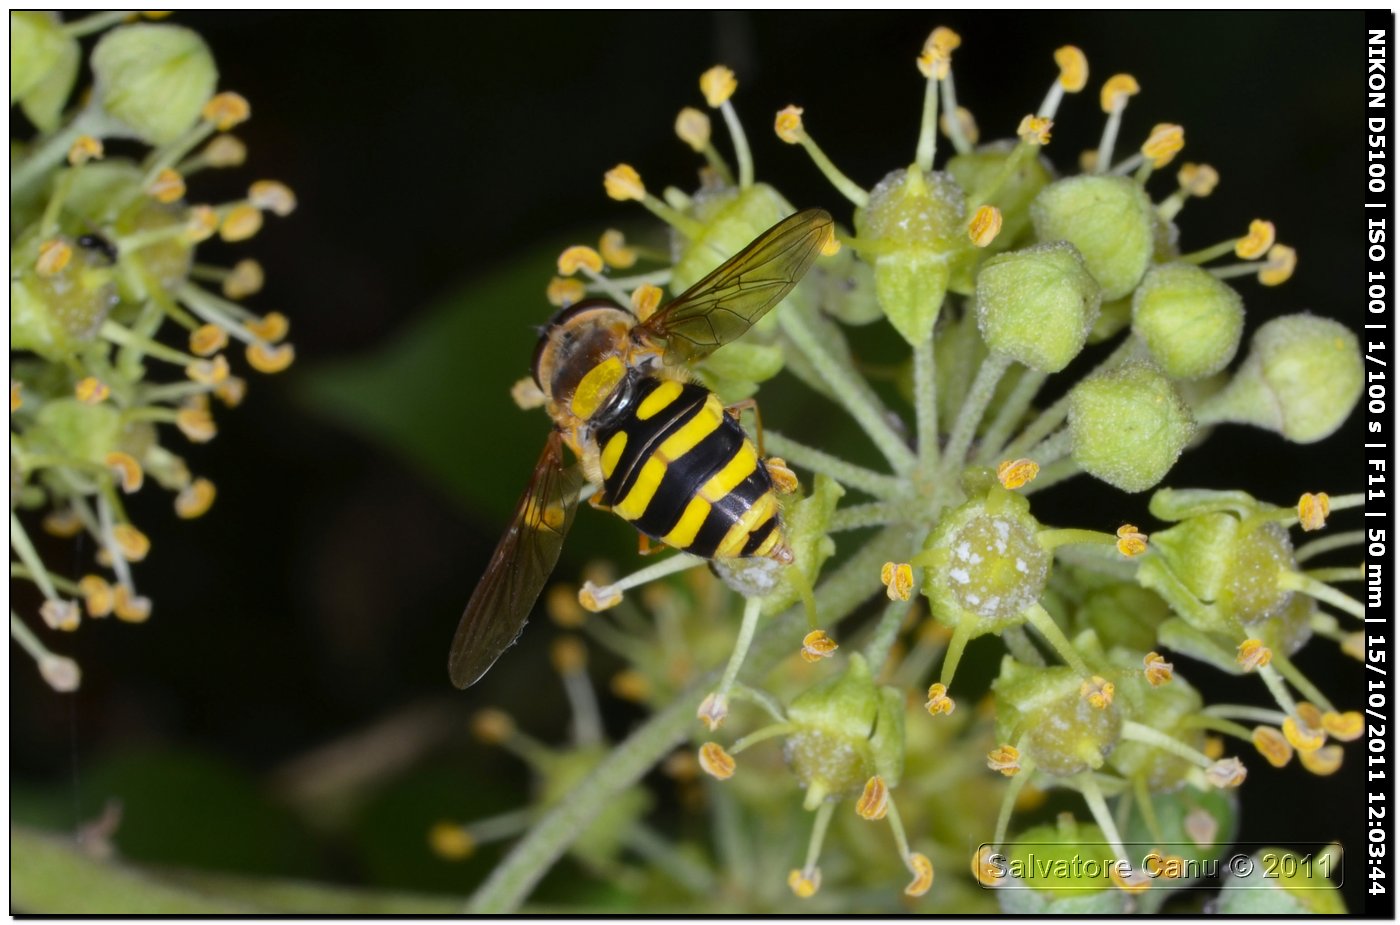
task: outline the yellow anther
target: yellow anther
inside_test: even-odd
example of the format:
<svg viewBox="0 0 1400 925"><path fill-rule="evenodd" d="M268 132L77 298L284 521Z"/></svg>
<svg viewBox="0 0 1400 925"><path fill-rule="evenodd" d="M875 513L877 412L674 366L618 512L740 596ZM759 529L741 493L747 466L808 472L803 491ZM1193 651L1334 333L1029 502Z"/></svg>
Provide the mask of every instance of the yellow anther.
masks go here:
<svg viewBox="0 0 1400 925"><path fill-rule="evenodd" d="M1366 644L1365 635L1360 630L1346 634L1341 641L1339 647L1343 653L1359 661L1364 661Z"/></svg>
<svg viewBox="0 0 1400 925"><path fill-rule="evenodd" d="M1257 751L1275 768L1281 768L1287 765L1293 756L1294 749L1285 736L1280 730L1273 727L1260 725L1252 731L1251 739Z"/></svg>
<svg viewBox="0 0 1400 925"><path fill-rule="evenodd" d="M703 152L710 141L711 133L711 124L709 116L702 111L693 107L685 107L678 113L674 127L676 135L697 153Z"/></svg>
<svg viewBox="0 0 1400 925"><path fill-rule="evenodd" d="M776 491L780 494L790 494L796 492L801 485L795 473L781 457L769 457L763 464L773 483Z"/></svg>
<svg viewBox="0 0 1400 925"><path fill-rule="evenodd" d="M270 312L259 320L253 321L245 321L243 325L252 335L260 340L270 344L276 344L284 339L289 329L289 322L285 315L279 312Z"/></svg>
<svg viewBox="0 0 1400 925"><path fill-rule="evenodd" d="M553 642L550 652L551 664L560 675L577 673L583 670L587 663L587 652L585 646L574 636L565 636L557 639Z"/></svg>
<svg viewBox="0 0 1400 925"><path fill-rule="evenodd" d="M1022 487L1036 478L1040 469L1039 464L1028 458L1019 458L1014 460L1004 460L997 465L996 473L998 480L1003 487L1009 490L1013 490Z"/></svg>
<svg viewBox="0 0 1400 925"><path fill-rule="evenodd" d="M51 629L68 632L76 630L80 623L81 611L76 602L56 599L50 599L44 601L40 608L40 615L45 624Z"/></svg>
<svg viewBox="0 0 1400 925"><path fill-rule="evenodd" d="M207 360L198 360L186 366L185 370L187 377L193 381L203 385L214 385L227 379L230 371L227 359L221 353Z"/></svg>
<svg viewBox="0 0 1400 925"><path fill-rule="evenodd" d="M191 332L189 338L189 346L190 352L198 356L206 357L214 354L221 350L227 345L228 339L226 330L217 324L205 323Z"/></svg>
<svg viewBox="0 0 1400 925"><path fill-rule="evenodd" d="M989 846L984 845L978 848L971 859L971 871L974 877L981 886L989 888L994 888L1001 885L1004 881L1006 871L998 861L994 860L997 856L994 850Z"/></svg>
<svg viewBox="0 0 1400 925"><path fill-rule="evenodd" d="M821 883L821 873L819 868L813 868L809 873L798 869L791 870L787 879L787 883L794 895L801 899L811 898L819 891Z"/></svg>
<svg viewBox="0 0 1400 925"><path fill-rule="evenodd" d="M697 710L697 718L705 725L708 730L713 731L721 725L728 714L728 699L717 692L711 692L702 701Z"/></svg>
<svg viewBox="0 0 1400 925"><path fill-rule="evenodd" d="M1160 168L1169 164L1184 146L1184 130L1182 126L1168 123L1161 123L1154 126L1147 139L1140 148L1141 153L1151 162L1154 168Z"/></svg>
<svg viewBox="0 0 1400 925"><path fill-rule="evenodd" d="M940 26L934 29L924 44L922 51L916 62L921 73L926 77L933 77L940 80L946 77L950 71L952 53L961 45L961 38L958 33L946 27Z"/></svg>
<svg viewBox="0 0 1400 925"><path fill-rule="evenodd" d="M698 757L700 767L709 775L719 780L726 780L733 776L736 768L735 760L716 742L707 742L699 748Z"/></svg>
<svg viewBox="0 0 1400 925"><path fill-rule="evenodd" d="M1079 166L1082 173L1092 173L1096 171L1098 161L1097 150L1093 149L1087 149L1080 152L1078 159Z"/></svg>
<svg viewBox="0 0 1400 925"><path fill-rule="evenodd" d="M1283 244L1275 244L1268 252L1264 262L1259 269L1257 277L1260 283L1267 286L1277 286L1289 280L1296 269L1297 259L1296 249Z"/></svg>
<svg viewBox="0 0 1400 925"><path fill-rule="evenodd" d="M108 452L104 458L104 464L114 471L118 477L123 491L129 494L138 491L142 486L144 479L144 473L138 461L128 453L118 451Z"/></svg>
<svg viewBox="0 0 1400 925"><path fill-rule="evenodd" d="M130 623L142 623L149 619L152 609L152 602L148 597L136 595L123 585L117 585L114 590L114 599L113 612L118 619Z"/></svg>
<svg viewBox="0 0 1400 925"><path fill-rule="evenodd" d="M1321 720L1323 729L1336 739L1343 741L1352 741L1360 737L1364 730L1364 722L1362 714L1358 711L1349 711L1342 713L1328 711L1322 715Z"/></svg>
<svg viewBox="0 0 1400 925"><path fill-rule="evenodd" d="M1223 789L1239 787L1247 777L1247 769L1236 756L1215 761L1206 771L1206 780L1213 786Z"/></svg>
<svg viewBox="0 0 1400 925"><path fill-rule="evenodd" d="M1290 716L1286 718L1282 724L1282 731L1289 743L1303 753L1317 750L1325 743L1326 735L1322 729L1309 727Z"/></svg>
<svg viewBox="0 0 1400 925"><path fill-rule="evenodd" d="M1207 735L1202 745L1202 753L1208 758L1212 760L1219 760L1224 754L1225 744L1223 739L1219 736L1215 735Z"/></svg>
<svg viewBox="0 0 1400 925"><path fill-rule="evenodd" d="M217 433L217 427L209 411L201 408L190 407L180 409L177 413L176 422L177 426L191 442L202 443L212 440Z"/></svg>
<svg viewBox="0 0 1400 925"><path fill-rule="evenodd" d="M67 156L68 163L73 166L77 166L92 160L97 160L103 158L104 148L102 141L94 136L84 134L78 136L69 148Z"/></svg>
<svg viewBox="0 0 1400 925"><path fill-rule="evenodd" d="M1130 894L1142 893L1151 887L1153 880L1144 871L1129 867L1125 863L1110 863L1110 879L1116 888Z"/></svg>
<svg viewBox="0 0 1400 925"><path fill-rule="evenodd" d="M1260 640L1251 638L1244 641L1237 648L1236 663L1246 672L1254 671L1269 664L1272 657L1272 650Z"/></svg>
<svg viewBox="0 0 1400 925"><path fill-rule="evenodd" d="M869 778L860 797L856 802L855 811L861 818L872 821L882 819L887 815L889 804L889 796L888 789L882 777L877 775Z"/></svg>
<svg viewBox="0 0 1400 925"><path fill-rule="evenodd" d="M930 715L937 716L941 714L951 714L956 707L956 703L948 694L946 685L935 682L928 688L925 706Z"/></svg>
<svg viewBox="0 0 1400 925"><path fill-rule="evenodd" d="M610 679L610 689L618 698L635 703L645 703L651 696L653 692L652 684L646 675L636 669L631 668L620 671Z"/></svg>
<svg viewBox="0 0 1400 925"><path fill-rule="evenodd" d="M1236 255L1242 259L1249 260L1257 259L1262 256L1274 245L1276 238L1275 228L1271 222L1260 219L1256 219L1250 222L1248 233L1236 241L1234 250Z"/></svg>
<svg viewBox="0 0 1400 925"><path fill-rule="evenodd" d="M225 406L232 408L236 407L241 403L246 393L246 380L235 376L231 376L214 386L213 393Z"/></svg>
<svg viewBox="0 0 1400 925"><path fill-rule="evenodd" d="M70 508L60 508L52 511L45 515L41 522L42 527L47 534L60 538L70 538L77 535L83 528L82 521L74 510Z"/></svg>
<svg viewBox="0 0 1400 925"><path fill-rule="evenodd" d="M989 769L996 771L1007 777L1015 776L1021 771L1020 754L1019 750L1010 744L1002 744L990 751L986 757L986 764Z"/></svg>
<svg viewBox="0 0 1400 925"><path fill-rule="evenodd" d="M219 227L219 234L224 241L232 243L246 240L254 236L261 229L263 222L262 212L251 204L243 203L233 207L224 218Z"/></svg>
<svg viewBox="0 0 1400 925"><path fill-rule="evenodd" d="M1002 214L999 208L989 205L982 205L977 209L967 227L967 234L973 245L980 248L987 247L997 236L1002 228L1003 220Z"/></svg>
<svg viewBox="0 0 1400 925"><path fill-rule="evenodd" d="M1054 52L1054 60L1060 71L1058 82L1067 93L1078 93L1086 86L1088 78L1088 63L1085 54L1077 46L1067 45L1059 48Z"/></svg>
<svg viewBox="0 0 1400 925"><path fill-rule="evenodd" d="M248 345L245 351L246 360L256 371L267 374L273 374L287 369L292 363L295 357L294 348L289 344L271 345L261 341Z"/></svg>
<svg viewBox="0 0 1400 925"><path fill-rule="evenodd" d="M1144 673L1150 685L1156 687L1170 682L1173 678L1174 666L1158 653L1152 652L1144 657Z"/></svg>
<svg viewBox="0 0 1400 925"><path fill-rule="evenodd" d="M210 166L218 168L241 166L246 160L247 152L246 145L234 135L219 135L210 141L203 151L203 157Z"/></svg>
<svg viewBox="0 0 1400 925"><path fill-rule="evenodd" d="M174 501L174 510L181 519L192 519L200 517L210 509L216 497L216 486L208 479L201 477L195 479L178 493Z"/></svg>
<svg viewBox="0 0 1400 925"><path fill-rule="evenodd" d="M184 197L186 190L185 182L181 174L172 168L167 167L160 170L156 176L146 188L145 192L158 202L166 204L176 202Z"/></svg>
<svg viewBox="0 0 1400 925"><path fill-rule="evenodd" d="M96 405L107 399L111 393L110 387L100 380L92 376L87 376L77 382L75 386L75 397L84 404L91 405Z"/></svg>
<svg viewBox="0 0 1400 925"><path fill-rule="evenodd" d="M824 630L817 629L811 631L804 637L800 654L804 661L812 663L831 657L839 646L834 641Z"/></svg>
<svg viewBox="0 0 1400 925"><path fill-rule="evenodd" d="M40 243L38 257L35 264L35 270L40 276L47 277L55 275L63 271L71 261L73 254L72 247L66 242L60 239L51 239Z"/></svg>
<svg viewBox="0 0 1400 925"><path fill-rule="evenodd" d="M546 613L553 622L560 627L573 629L582 626L586 619L585 613L579 604L576 593L568 584L556 583L548 588L544 597Z"/></svg>
<svg viewBox="0 0 1400 925"><path fill-rule="evenodd" d="M1140 87L1135 78L1128 74L1122 73L1112 76L1106 81L1101 90L1100 100L1101 108L1105 113L1111 113L1124 107L1131 96L1135 95L1140 91Z"/></svg>
<svg viewBox="0 0 1400 925"><path fill-rule="evenodd" d="M475 851L476 841L462 825L446 821L440 821L430 828L428 839L431 848L435 854L447 860L461 860L471 855Z"/></svg>
<svg viewBox="0 0 1400 925"><path fill-rule="evenodd" d="M939 118L939 126L944 135L950 138L954 137L954 123L952 119L956 119L956 127L966 141L974 146L980 138L980 131L973 115L966 107L958 106L952 118L946 112L941 114Z"/></svg>
<svg viewBox="0 0 1400 925"><path fill-rule="evenodd" d="M216 211L208 205L200 204L191 207L187 215L184 231L184 236L193 243L197 243L207 240L219 229L220 220Z"/></svg>
<svg viewBox="0 0 1400 925"><path fill-rule="evenodd" d="M1101 676L1096 675L1091 678L1082 682L1080 688L1080 696L1089 702L1092 707L1101 710L1105 709L1112 704L1115 692L1115 685Z"/></svg>
<svg viewBox="0 0 1400 925"><path fill-rule="evenodd" d="M1124 524L1116 531L1117 541L1115 545L1121 555L1130 558L1143 554L1147 549L1148 543L1148 537L1139 531L1139 528L1131 524Z"/></svg>
<svg viewBox="0 0 1400 925"><path fill-rule="evenodd" d="M775 134L784 142L790 144L799 144L805 136L805 132L802 117L804 109L795 105L788 105L776 114L774 124Z"/></svg>
<svg viewBox="0 0 1400 925"><path fill-rule="evenodd" d="M586 581L578 593L579 602L585 610L596 613L601 612L617 605L622 599L622 593L613 585L599 586L590 581Z"/></svg>
<svg viewBox="0 0 1400 925"><path fill-rule="evenodd" d="M906 601L911 598L913 586L913 574L911 565L907 563L886 562L881 568L881 582L886 587L887 597L893 601Z"/></svg>
<svg viewBox="0 0 1400 925"><path fill-rule="evenodd" d="M1343 758L1343 749L1337 745L1330 745L1310 752L1300 752L1299 759L1304 768L1316 776L1327 776L1333 774L1340 768Z"/></svg>
<svg viewBox="0 0 1400 925"><path fill-rule="evenodd" d="M115 602L115 595L113 586L100 576L91 574L83 577L78 584L79 589L83 596L85 609L90 616L96 618L106 617L112 613Z"/></svg>
<svg viewBox="0 0 1400 925"><path fill-rule="evenodd" d="M1023 143L1036 146L1042 146L1048 143L1051 137L1052 119L1035 115L1028 115L1023 118L1018 126L1017 134Z"/></svg>
<svg viewBox="0 0 1400 925"><path fill-rule="evenodd" d="M261 210L270 212L284 218L296 209L297 201L294 192L284 183L274 180L259 180L250 185L248 192L248 200L250 204Z"/></svg>
<svg viewBox="0 0 1400 925"><path fill-rule="evenodd" d="M134 526L128 523L115 524L112 530L114 540L123 557L130 562L139 562L146 557L150 549L150 542L144 533Z"/></svg>
<svg viewBox="0 0 1400 925"><path fill-rule="evenodd" d="M495 708L485 708L477 712L471 719L471 732L480 741L486 744L499 744L507 740L515 733L515 723L505 712Z"/></svg>
<svg viewBox="0 0 1400 925"><path fill-rule="evenodd" d="M619 269L628 269L636 263L638 256L635 248L627 246L624 234L620 231L615 229L606 229L600 238L598 251L606 265Z"/></svg>
<svg viewBox="0 0 1400 925"><path fill-rule="evenodd" d="M1177 177L1180 188L1193 197L1202 198L1209 196L1219 183L1219 175L1215 168L1207 164L1199 164L1187 162L1183 164L1178 172Z"/></svg>
<svg viewBox="0 0 1400 925"><path fill-rule="evenodd" d="M10 384L10 410L12 414L20 409L23 404L23 400L20 381L11 379Z"/></svg>
<svg viewBox="0 0 1400 925"><path fill-rule="evenodd" d="M250 258L237 261L222 284L222 292L228 299L239 300L255 294L262 289L265 279L263 268L259 262Z"/></svg>
<svg viewBox="0 0 1400 925"><path fill-rule="evenodd" d="M226 91L213 96L202 108L201 115L207 121L212 122L219 131L227 131L250 117L251 111L248 101L238 93Z"/></svg>
<svg viewBox="0 0 1400 925"><path fill-rule="evenodd" d="M583 299L586 295L586 288L584 283L579 279L554 276L546 289L546 297L549 302L557 307L566 307Z"/></svg>
<svg viewBox="0 0 1400 925"><path fill-rule="evenodd" d="M924 895L930 889L934 879L934 870L931 860L924 854L917 852L911 852L906 859L906 863L914 879L905 887L904 894L911 897L918 897Z"/></svg>
<svg viewBox="0 0 1400 925"><path fill-rule="evenodd" d="M602 256L593 248L582 245L575 245L567 248L559 255L557 262L557 268L560 275L567 277L575 275L581 269L585 269L593 273L601 273L604 265Z"/></svg>
<svg viewBox="0 0 1400 925"><path fill-rule="evenodd" d="M1320 492L1315 494L1311 493L1304 493L1300 498L1297 505L1298 516L1301 528L1305 531L1313 531L1321 529L1325 526L1327 517L1330 512L1330 499L1328 495Z"/></svg>
<svg viewBox="0 0 1400 925"><path fill-rule="evenodd" d="M1153 851L1145 860L1144 868L1155 877L1167 879L1181 879L1188 875L1190 866L1185 858L1179 855L1167 854Z"/></svg>
<svg viewBox="0 0 1400 925"><path fill-rule="evenodd" d="M708 105L712 108L718 108L728 100L737 89L737 81L732 70L722 65L716 65L703 73L700 78L699 85Z"/></svg>
<svg viewBox="0 0 1400 925"><path fill-rule="evenodd" d="M625 163L621 163L605 173L604 179L605 191L610 198L620 201L641 200L646 196L646 190L638 173L633 167Z"/></svg>
<svg viewBox="0 0 1400 925"><path fill-rule="evenodd" d="M840 251L842 246L839 240L835 237L834 229L830 229L820 248L820 255L827 257L835 256Z"/></svg>

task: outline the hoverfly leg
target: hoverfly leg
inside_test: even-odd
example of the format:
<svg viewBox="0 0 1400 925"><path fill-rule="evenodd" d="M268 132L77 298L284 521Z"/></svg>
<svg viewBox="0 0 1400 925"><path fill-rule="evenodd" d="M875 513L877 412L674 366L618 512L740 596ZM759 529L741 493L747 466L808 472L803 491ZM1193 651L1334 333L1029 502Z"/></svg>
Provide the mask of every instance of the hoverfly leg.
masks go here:
<svg viewBox="0 0 1400 925"><path fill-rule="evenodd" d="M752 410L755 424L755 444L760 457L764 457L763 436L763 431L760 412L756 399L752 398L747 398L727 407L726 411L734 420L738 421L745 410Z"/></svg>
<svg viewBox="0 0 1400 925"><path fill-rule="evenodd" d="M664 544L654 543L647 534L638 532L638 551L639 555L646 556L654 554L667 548Z"/></svg>
<svg viewBox="0 0 1400 925"><path fill-rule="evenodd" d="M605 500L605 490L600 486L597 490L588 496L587 501L590 506L596 510L607 512L611 512L612 508Z"/></svg>

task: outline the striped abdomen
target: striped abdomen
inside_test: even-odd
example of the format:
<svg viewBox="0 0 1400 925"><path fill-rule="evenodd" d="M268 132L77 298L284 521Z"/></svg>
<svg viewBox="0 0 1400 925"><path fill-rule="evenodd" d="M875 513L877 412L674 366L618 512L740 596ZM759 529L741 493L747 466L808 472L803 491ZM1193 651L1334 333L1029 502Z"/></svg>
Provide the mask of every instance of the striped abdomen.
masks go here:
<svg viewBox="0 0 1400 925"><path fill-rule="evenodd" d="M613 511L656 540L705 558L728 558L770 555L782 542L779 507L770 476L738 422L726 414L715 395L699 385L647 377L638 382L634 399L616 419L600 423L595 431L606 495Z"/></svg>

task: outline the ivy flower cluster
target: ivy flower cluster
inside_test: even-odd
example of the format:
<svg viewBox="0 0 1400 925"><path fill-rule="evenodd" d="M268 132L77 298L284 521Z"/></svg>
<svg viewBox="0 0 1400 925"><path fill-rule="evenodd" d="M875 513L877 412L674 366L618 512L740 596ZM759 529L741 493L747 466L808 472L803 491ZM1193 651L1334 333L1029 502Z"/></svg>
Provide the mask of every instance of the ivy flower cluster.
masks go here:
<svg viewBox="0 0 1400 925"><path fill-rule="evenodd" d="M226 266L201 261L195 251L204 241L243 242L257 235L267 215L286 216L297 207L293 191L277 180L256 180L238 200L209 203L191 197L201 172L243 166L247 147L231 130L251 117L249 102L233 91L216 92L219 76L210 50L196 32L166 23L141 21L165 14L96 13L67 23L51 12L11 12L11 101L34 128L33 138L11 144L10 440L12 577L31 582L43 598L37 614L10 613L11 633L55 690L75 690L82 674L74 660L51 651L42 636L76 631L85 618L144 622L154 603L138 591L133 566L151 553L151 539L128 516L123 500L152 481L172 494L177 518L199 518L214 504L216 486L191 472L179 451L180 443L207 443L218 434L211 402L232 408L242 402L248 383L236 370L240 361L261 375L281 372L295 359L284 314L257 314L241 303L263 288L263 267L250 257ZM76 580L46 566L30 536L35 525L57 537L87 536L95 552L94 568ZM88 56L93 84L69 105L83 59L83 39L100 33Z"/></svg>
<svg viewBox="0 0 1400 925"><path fill-rule="evenodd" d="M784 875L755 886L751 870L729 870L759 898L778 880L813 908L850 911L892 861L906 869L905 902L995 901L1005 911L1150 912L1191 879L1192 861L1221 856L1236 829L1246 751L1326 777L1362 729L1360 712L1330 699L1299 667L1297 652L1322 640L1360 659L1359 602L1340 587L1359 580L1359 529L1301 541L1362 499L1323 481L1336 473L1298 473L1297 499L1258 500L1240 489L1167 487L1177 460L1226 424L1260 427L1293 444L1323 440L1343 425L1361 393L1362 369L1356 337L1339 322L1307 312L1266 320L1244 341L1250 287L1284 285L1299 259L1266 218L1246 218L1222 241L1204 240L1180 220L1221 181L1210 164L1177 161L1186 146L1186 127L1161 122L1123 153L1124 112L1143 91L1132 74L1114 74L1098 85L1101 139L1067 174L1046 156L1065 99L1091 89L1088 57L1073 45L1055 49L1044 96L991 142L956 96L952 64L962 38L940 26L913 60L925 88L916 151L867 189L841 171L815 140L824 116L791 104L774 115L776 137L801 150L848 204L838 242L783 304L693 372L727 402L742 400L784 369L851 417L885 461L879 470L767 428L762 442L807 482L783 504L793 563L719 561L707 605L677 610L668 577L706 563L680 554L618 579L586 582L578 594L582 630L629 662L623 689L658 709L696 674L694 658L733 633L714 621L714 595L737 591L741 623L717 682L699 702L692 734L715 829L714 855L734 861L734 814L753 813L766 833L787 831L775 815L810 814L805 844L790 847ZM774 185L760 181L737 106L735 73L719 65L699 78L706 108L683 108L674 130L704 161L697 190L652 189L633 166L619 163L603 177L608 197L639 204L669 228L669 250L630 245L616 230L564 252L546 294L558 306L600 294L647 314L669 289L678 294L795 208ZM890 407L861 369L845 331L886 322L909 349L899 380L908 407ZM1101 482L1105 499L1080 525L1044 524L1034 511L1036 493L1073 477ZM988 699L963 709L957 671L969 641L995 635L1006 650ZM780 663L748 659L763 620L799 607L810 621ZM1207 669L1258 676L1262 704L1209 703L1191 681ZM1067 856L1103 857L1101 872L1043 876L1006 862L1048 847ZM1279 884L1254 911L1299 912L1335 908L1336 894ZM1014 833L1013 818L1055 789L1072 793L1080 811ZM1154 528L1113 517L1115 498L1149 491ZM881 592L887 603L868 627L844 631L838 622ZM629 594L642 585L656 615L655 629L637 624ZM985 794L988 780L1001 790L981 805L949 806L949 793ZM715 147L712 112L728 127L732 161ZM1050 380L1084 357L1091 370L1076 381ZM872 843L867 823L888 824L888 848ZM772 783L779 765L790 770L789 797ZM1145 859L1127 846L1157 845Z"/></svg>

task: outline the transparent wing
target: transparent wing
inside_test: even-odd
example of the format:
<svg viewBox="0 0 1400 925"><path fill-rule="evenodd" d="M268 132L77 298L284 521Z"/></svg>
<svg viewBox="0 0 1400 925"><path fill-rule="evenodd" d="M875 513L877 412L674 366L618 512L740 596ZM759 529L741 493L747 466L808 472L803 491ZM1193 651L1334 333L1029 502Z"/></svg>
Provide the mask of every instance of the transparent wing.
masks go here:
<svg viewBox="0 0 1400 925"><path fill-rule="evenodd" d="M672 366L695 361L742 336L760 318L787 295L806 273L833 232L832 217L822 209L809 209L787 217L759 236L750 245L663 307L639 326L654 339L666 344L665 361Z"/></svg>
<svg viewBox="0 0 1400 925"><path fill-rule="evenodd" d="M565 467L562 441L557 431L550 435L512 518L464 612L451 645L448 673L457 688L465 688L479 680L520 634L532 608L555 565L575 513L583 479L578 466Z"/></svg>

